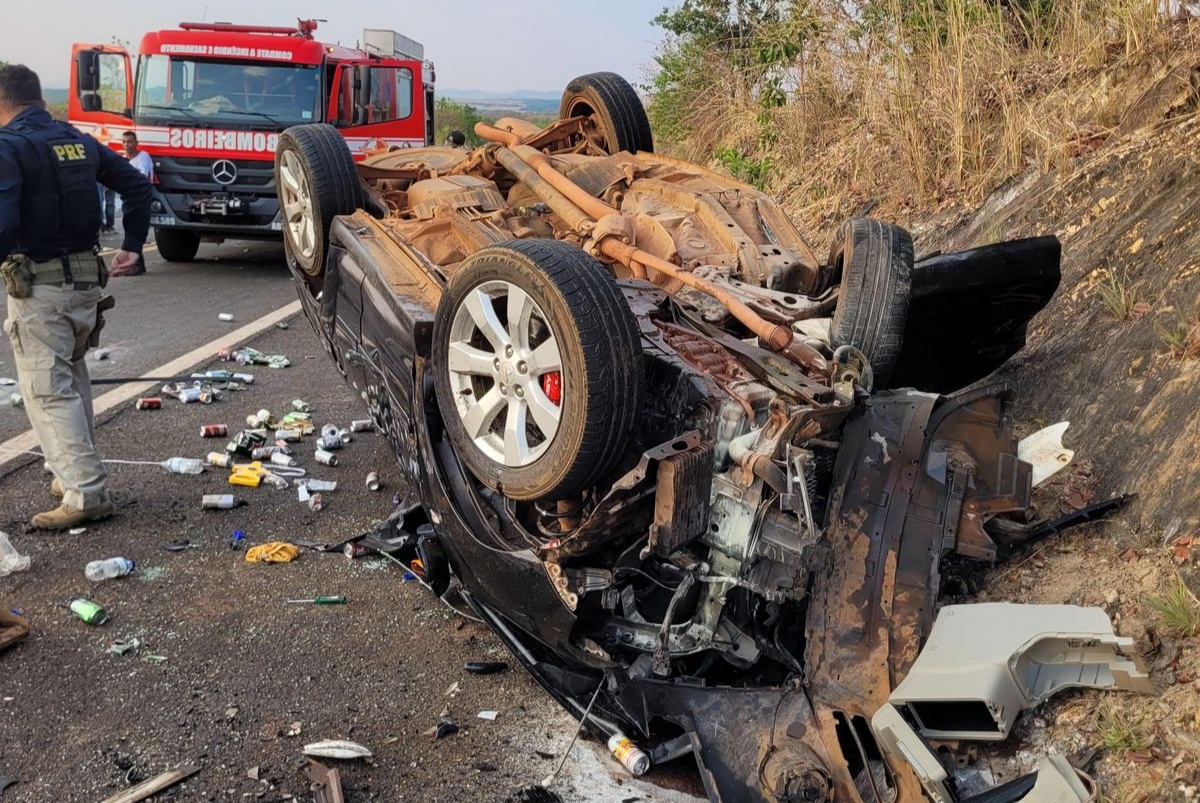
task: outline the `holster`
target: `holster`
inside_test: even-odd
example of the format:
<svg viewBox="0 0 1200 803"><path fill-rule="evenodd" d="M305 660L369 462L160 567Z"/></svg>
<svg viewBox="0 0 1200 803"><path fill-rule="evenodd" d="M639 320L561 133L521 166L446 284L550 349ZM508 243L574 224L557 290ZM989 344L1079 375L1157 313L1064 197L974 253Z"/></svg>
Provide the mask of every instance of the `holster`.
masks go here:
<svg viewBox="0 0 1200 803"><path fill-rule="evenodd" d="M32 281L34 274L34 263L26 254L10 254L0 265L0 270L9 296L20 299L29 298L32 294Z"/></svg>
<svg viewBox="0 0 1200 803"><path fill-rule="evenodd" d="M107 286L109 276L107 263L101 254L98 244L93 250L97 264L98 280L99 287L103 288Z"/></svg>
<svg viewBox="0 0 1200 803"><path fill-rule="evenodd" d="M115 307L115 298L110 295L103 295L97 304L95 325L88 339L87 344L89 348L95 348L99 346L100 340L100 334L105 324L104 312L108 311Z"/></svg>

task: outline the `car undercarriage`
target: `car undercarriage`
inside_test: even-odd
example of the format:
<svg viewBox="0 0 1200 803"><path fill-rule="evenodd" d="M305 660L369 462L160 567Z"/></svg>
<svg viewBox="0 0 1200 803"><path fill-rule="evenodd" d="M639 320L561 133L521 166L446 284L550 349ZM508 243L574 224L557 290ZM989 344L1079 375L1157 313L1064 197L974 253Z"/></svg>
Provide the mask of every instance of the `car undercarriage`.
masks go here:
<svg viewBox="0 0 1200 803"><path fill-rule="evenodd" d="M986 379L1024 344L1026 326L1058 288L1059 243L1046 236L914 259L912 237L900 226L865 217L849 220L822 260L770 197L698 165L657 154L637 95L618 75L600 73L575 79L564 94L559 121L543 129L515 119L477 127L485 147L393 150L356 164L335 131L303 125L282 134L276 165L288 256L305 310L330 355L392 443L412 486L381 538L415 563L434 592L486 621L539 683L594 733L630 736L656 764L691 753L713 801L958 801L952 759L960 742L1004 739L1020 711L1069 686L1153 690L1103 612L1067 606L939 606L943 560L996 561L1028 538L1033 471L1011 429L1011 383ZM978 800L1043 802L1093 799L1087 777L1056 756ZM974 630L1008 635L986 661L940 634L966 619ZM918 683L930 673L957 682Z"/></svg>

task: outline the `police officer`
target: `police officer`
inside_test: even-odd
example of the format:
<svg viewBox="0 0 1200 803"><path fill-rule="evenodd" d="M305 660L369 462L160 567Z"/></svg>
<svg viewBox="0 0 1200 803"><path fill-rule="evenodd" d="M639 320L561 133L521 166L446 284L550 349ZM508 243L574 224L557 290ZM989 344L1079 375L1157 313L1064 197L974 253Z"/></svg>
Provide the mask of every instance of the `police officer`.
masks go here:
<svg viewBox="0 0 1200 803"><path fill-rule="evenodd" d="M97 318L97 308L107 276L129 275L135 268L149 228L150 184L126 159L65 123L53 120L45 109L38 75L23 65L0 66L0 258L9 295L5 331L9 335L28 417L54 478L50 490L62 498L59 507L33 516L33 527L62 530L111 515L113 508L105 486L106 472L96 452L90 379L84 358ZM125 207L124 243L106 274L96 246L101 214L96 187L97 182L120 193Z"/></svg>

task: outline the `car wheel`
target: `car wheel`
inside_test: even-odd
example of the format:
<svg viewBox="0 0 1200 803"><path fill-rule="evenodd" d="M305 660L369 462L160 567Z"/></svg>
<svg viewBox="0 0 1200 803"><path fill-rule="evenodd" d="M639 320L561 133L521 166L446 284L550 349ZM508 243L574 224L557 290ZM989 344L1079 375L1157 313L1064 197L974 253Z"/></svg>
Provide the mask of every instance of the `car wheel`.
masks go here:
<svg viewBox="0 0 1200 803"><path fill-rule="evenodd" d="M170 262L189 262L194 261L200 244L200 237L198 233L178 229L156 228L154 236L159 253L164 260Z"/></svg>
<svg viewBox="0 0 1200 803"><path fill-rule="evenodd" d="M334 127L322 123L291 127L281 134L275 157L275 180L283 217L283 232L286 255L288 262L310 276L320 276L324 271L330 224L335 216L353 213L360 205L361 189L352 155L344 139Z"/></svg>
<svg viewBox="0 0 1200 803"><path fill-rule="evenodd" d="M885 386L900 353L908 312L914 256L911 235L903 228L870 218L854 218L843 224L835 241L830 258L831 275L840 278L840 292L832 323L832 344L835 348L846 345L853 346L862 351L870 362L877 386Z"/></svg>
<svg viewBox="0 0 1200 803"><path fill-rule="evenodd" d="M482 249L463 261L450 280L435 316L432 356L436 394L449 437L463 463L481 482L515 500L556 499L576 496L610 472L625 449L641 409L645 383L641 345L635 319L613 277L606 267L574 245L551 240L518 240Z"/></svg>
<svg viewBox="0 0 1200 803"><path fill-rule="evenodd" d="M653 152L653 142L650 124L642 103L633 87L621 76L611 72L600 72L577 77L568 84L560 103L559 118L586 117L592 119L598 132L603 137L605 150L611 154L623 151L635 152L640 151Z"/></svg>

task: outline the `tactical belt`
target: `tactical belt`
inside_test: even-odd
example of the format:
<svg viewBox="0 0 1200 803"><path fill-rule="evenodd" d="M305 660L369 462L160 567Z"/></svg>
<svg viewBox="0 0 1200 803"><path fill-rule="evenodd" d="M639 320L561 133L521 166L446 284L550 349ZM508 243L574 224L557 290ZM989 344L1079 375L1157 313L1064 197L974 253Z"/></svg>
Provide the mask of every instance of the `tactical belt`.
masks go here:
<svg viewBox="0 0 1200 803"><path fill-rule="evenodd" d="M33 263L34 273L32 280L32 285L58 285L73 284L75 290L86 290L99 285L97 258L92 251L80 251L45 261Z"/></svg>

